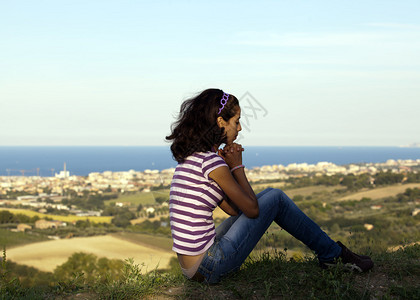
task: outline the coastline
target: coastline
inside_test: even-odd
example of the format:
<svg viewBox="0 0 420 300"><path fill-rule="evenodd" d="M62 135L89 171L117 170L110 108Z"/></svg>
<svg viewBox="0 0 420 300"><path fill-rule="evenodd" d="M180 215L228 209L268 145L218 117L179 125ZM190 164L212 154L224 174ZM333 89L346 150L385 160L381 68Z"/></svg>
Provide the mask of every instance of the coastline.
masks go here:
<svg viewBox="0 0 420 300"><path fill-rule="evenodd" d="M63 169L65 162L71 175L86 176L90 173L110 171L117 172L133 170L137 171L154 170L163 170L176 167L177 163L172 158L169 146L27 146L0 146L0 176L12 175L17 176L30 176L53 177ZM381 147L349 146L247 146L243 155L244 164L249 168L273 165L288 165L292 163L299 163L315 164L319 162L329 162L339 165L365 163L376 163L385 162L390 159L420 159L420 148L412 147Z"/></svg>

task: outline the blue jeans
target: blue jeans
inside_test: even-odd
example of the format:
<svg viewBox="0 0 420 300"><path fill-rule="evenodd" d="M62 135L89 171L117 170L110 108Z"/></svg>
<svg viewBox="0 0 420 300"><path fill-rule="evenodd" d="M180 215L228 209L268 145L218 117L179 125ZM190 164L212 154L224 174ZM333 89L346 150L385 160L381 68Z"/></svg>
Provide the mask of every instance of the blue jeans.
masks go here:
<svg viewBox="0 0 420 300"><path fill-rule="evenodd" d="M230 217L216 228L216 237L213 245L208 249L199 267L198 272L203 275L208 283L217 283L224 275L238 270L270 225L274 221L283 229L302 242L317 254L319 261L323 262L332 260L341 254L341 247L328 236L319 226L303 213L285 193L278 189L268 188L257 195L259 206L259 217L254 219L249 218L242 213L237 216Z"/></svg>

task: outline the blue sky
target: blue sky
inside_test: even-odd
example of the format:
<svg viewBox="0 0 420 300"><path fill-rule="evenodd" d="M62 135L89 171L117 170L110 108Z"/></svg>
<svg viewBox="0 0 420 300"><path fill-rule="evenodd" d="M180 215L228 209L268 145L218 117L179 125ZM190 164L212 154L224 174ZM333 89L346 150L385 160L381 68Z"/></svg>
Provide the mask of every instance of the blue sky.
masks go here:
<svg viewBox="0 0 420 300"><path fill-rule="evenodd" d="M243 112L248 115L240 142L245 145L344 145L396 146L420 142L420 1L149 1L56 1L0 1L1 16L0 22L0 145L166 145L164 140L183 100L208 87L217 87L243 98Z"/></svg>

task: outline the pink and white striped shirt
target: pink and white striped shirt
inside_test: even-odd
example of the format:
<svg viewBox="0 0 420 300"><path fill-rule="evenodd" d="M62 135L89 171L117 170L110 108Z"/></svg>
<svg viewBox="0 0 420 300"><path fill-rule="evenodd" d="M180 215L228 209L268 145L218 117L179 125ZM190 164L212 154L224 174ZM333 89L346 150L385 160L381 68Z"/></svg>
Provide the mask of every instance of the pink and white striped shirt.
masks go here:
<svg viewBox="0 0 420 300"><path fill-rule="evenodd" d="M171 229L173 240L173 246L172 250L179 254L192 255L197 255L205 252L213 244L215 236L215 226L213 220L213 211L224 197L224 193L217 183L208 176L210 172L219 167L227 166L226 162L219 156L215 152L197 152L187 157L183 163L178 164L175 170L171 185L169 202L170 220Z"/></svg>

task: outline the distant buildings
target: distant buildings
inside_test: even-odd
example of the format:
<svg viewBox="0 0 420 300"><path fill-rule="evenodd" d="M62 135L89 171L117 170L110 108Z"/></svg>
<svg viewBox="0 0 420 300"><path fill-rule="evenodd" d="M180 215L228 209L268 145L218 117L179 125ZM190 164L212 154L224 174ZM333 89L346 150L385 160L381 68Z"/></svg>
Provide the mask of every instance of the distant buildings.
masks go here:
<svg viewBox="0 0 420 300"><path fill-rule="evenodd" d="M60 221L50 221L42 219L35 222L35 228L41 229L45 229L63 227L68 225L64 222Z"/></svg>
<svg viewBox="0 0 420 300"><path fill-rule="evenodd" d="M66 163L64 163L64 170L57 174L56 172L55 176L56 178L60 178L64 179L70 177L70 172L66 170Z"/></svg>
<svg viewBox="0 0 420 300"><path fill-rule="evenodd" d="M9 193L26 193L27 195L17 196L17 200L28 203L32 206L42 206L45 201L45 194L55 202L59 202L69 194L81 196L85 193L94 194L102 194L108 192L127 192L150 191L152 187L163 186L169 186L175 169L155 170L116 172L106 171L101 173L97 172L91 173L87 176L70 176L64 163L64 170L54 177L24 176L0 176L0 199L8 199ZM293 163L286 166L280 165L268 165L245 170L250 182L273 180L286 180L291 177L318 176L340 174L344 175L351 174L357 175L365 173L373 175L381 171L389 171L397 173L406 173L420 168L420 159L415 160L389 160L383 163L373 163L338 165L328 162L320 162L316 164L300 163ZM65 209L63 206L56 209Z"/></svg>

